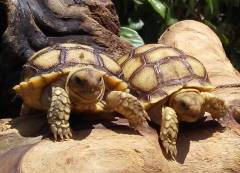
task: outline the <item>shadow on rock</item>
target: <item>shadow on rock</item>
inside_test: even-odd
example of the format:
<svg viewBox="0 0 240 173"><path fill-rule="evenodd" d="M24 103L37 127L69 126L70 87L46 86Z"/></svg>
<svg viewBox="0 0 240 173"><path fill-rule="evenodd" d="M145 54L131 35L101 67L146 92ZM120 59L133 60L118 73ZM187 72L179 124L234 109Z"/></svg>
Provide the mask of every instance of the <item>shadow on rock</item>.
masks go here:
<svg viewBox="0 0 240 173"><path fill-rule="evenodd" d="M207 139L217 132L223 133L225 128L222 124L217 121L211 119L209 120L204 120L204 119L200 121L195 123L187 123L181 122L181 123L179 127L179 131L177 141L177 154L176 158L175 158L178 163L183 164L189 151L190 147L190 141L196 141L203 140ZM166 159L170 160L174 160L170 155L166 153L161 141L159 137L159 144L161 146L162 152ZM160 128L158 125L151 123L150 122L150 126L157 130L158 136L159 136Z"/></svg>
<svg viewBox="0 0 240 173"><path fill-rule="evenodd" d="M190 145L190 141L197 141L204 140L211 137L213 134L217 132L222 133L224 132L225 127L218 122L214 120L205 120L207 121L203 121L194 123L182 123L180 126L179 134L177 142L177 149L178 153L176 159L176 161L182 164L183 164L189 151Z"/></svg>
<svg viewBox="0 0 240 173"><path fill-rule="evenodd" d="M38 114L31 115L29 116L24 116L13 119L12 120L9 124L13 127L11 128L17 129L19 134L24 137L29 137L44 136L46 135L48 131L47 120L46 116L44 113L40 113Z"/></svg>
<svg viewBox="0 0 240 173"><path fill-rule="evenodd" d="M130 134L141 135L141 133L130 128L127 120L122 118L116 118L112 113L106 114L108 113L101 114L82 113L80 114L72 114L69 121L71 127L73 131L73 139L77 140L81 140L85 138L91 133L92 129L102 129L100 128L107 129L105 128L110 129L115 132L121 134ZM24 137L33 137L42 136L42 138L48 138L53 139L53 136L49 128L49 123L48 125L46 113L39 113L29 116L25 116L16 118L11 121L10 122L10 126L11 124L12 128L17 129L20 135Z"/></svg>
<svg viewBox="0 0 240 173"><path fill-rule="evenodd" d="M131 128L130 127L127 120L125 119L120 118L116 120L111 122L110 121L106 121L101 123L105 128L110 129L115 132L119 134L124 134L139 135L143 135L140 132L135 130Z"/></svg>

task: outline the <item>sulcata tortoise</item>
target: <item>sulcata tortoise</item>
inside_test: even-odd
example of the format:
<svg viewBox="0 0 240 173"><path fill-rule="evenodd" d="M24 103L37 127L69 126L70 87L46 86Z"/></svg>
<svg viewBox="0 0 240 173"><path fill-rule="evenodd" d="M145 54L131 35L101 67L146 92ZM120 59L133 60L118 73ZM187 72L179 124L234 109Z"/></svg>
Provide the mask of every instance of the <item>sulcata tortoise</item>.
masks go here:
<svg viewBox="0 0 240 173"><path fill-rule="evenodd" d="M95 112L114 111L118 112L127 118L131 127L135 129L146 122L147 114L140 101L129 93L128 84L118 77L122 74L122 70L116 62L106 55L88 46L77 44L60 44L52 47L48 47L34 54L24 66L23 69L23 77L24 81L17 85L13 88L16 92L23 100L23 104L21 114L28 114L31 109L44 110L48 110L47 116L50 127L56 141L59 135L61 140L70 138L72 135L69 125L69 118L71 110L75 112L79 112L88 111Z"/></svg>
<svg viewBox="0 0 240 173"><path fill-rule="evenodd" d="M204 66L200 61L193 57L186 55L178 49L161 44L149 44L134 49L129 53L121 57L117 60L123 71L123 77L128 83L133 95L137 96L139 100L143 103L145 108L148 112L151 120L161 125L160 134L160 138L167 153L170 152L172 157L176 157L177 152L176 147L176 142L178 130L178 121L195 122L204 116L204 112L209 112L213 118L219 118L225 116L227 109L224 101L218 98L211 93L215 88L209 81L207 73Z"/></svg>

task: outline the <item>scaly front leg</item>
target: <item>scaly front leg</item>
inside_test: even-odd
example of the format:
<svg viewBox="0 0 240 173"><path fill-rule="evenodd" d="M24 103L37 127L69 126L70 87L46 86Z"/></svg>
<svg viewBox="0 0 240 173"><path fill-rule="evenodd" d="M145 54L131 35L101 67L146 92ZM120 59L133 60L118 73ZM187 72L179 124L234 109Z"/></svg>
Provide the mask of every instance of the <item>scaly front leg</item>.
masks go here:
<svg viewBox="0 0 240 173"><path fill-rule="evenodd" d="M160 133L160 138L164 147L166 151L167 154L169 151L172 157L176 157L177 154L176 143L178 131L178 121L177 116L175 110L170 107L163 107L162 110L162 117Z"/></svg>
<svg viewBox="0 0 240 173"><path fill-rule="evenodd" d="M215 95L207 92L201 92L201 94L203 97L205 101L205 108L206 112L209 112L214 119L218 119L225 116L227 113L227 107L224 100L221 99L216 97Z"/></svg>
<svg viewBox="0 0 240 173"><path fill-rule="evenodd" d="M66 139L68 139L73 136L72 135L69 125L70 107L70 102L69 97L67 93L63 88L59 87L52 87L52 91L51 104L48 113L47 117L51 128L51 130L54 136L54 137L56 141L59 135L60 137L61 140Z"/></svg>
<svg viewBox="0 0 240 173"><path fill-rule="evenodd" d="M143 106L137 98L128 93L127 93L120 91L111 91L107 96L106 101L109 106L110 107L115 111L119 112L120 113L128 119L130 127L137 129L137 127L143 125L145 122L146 124L146 119L149 119L148 115Z"/></svg>

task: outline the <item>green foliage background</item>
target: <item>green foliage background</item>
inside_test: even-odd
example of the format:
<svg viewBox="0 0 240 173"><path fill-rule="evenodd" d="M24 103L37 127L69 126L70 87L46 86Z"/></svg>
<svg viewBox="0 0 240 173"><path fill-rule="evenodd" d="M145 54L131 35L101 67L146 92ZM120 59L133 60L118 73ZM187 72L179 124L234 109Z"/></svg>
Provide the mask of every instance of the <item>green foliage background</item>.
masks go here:
<svg viewBox="0 0 240 173"><path fill-rule="evenodd" d="M159 37L165 30L165 29L179 20L190 19L201 21L211 27L219 36L229 57L236 68L240 71L240 0L171 0L113 0L117 9L122 27L120 35L131 42L135 47L145 43L151 43L156 42Z"/></svg>

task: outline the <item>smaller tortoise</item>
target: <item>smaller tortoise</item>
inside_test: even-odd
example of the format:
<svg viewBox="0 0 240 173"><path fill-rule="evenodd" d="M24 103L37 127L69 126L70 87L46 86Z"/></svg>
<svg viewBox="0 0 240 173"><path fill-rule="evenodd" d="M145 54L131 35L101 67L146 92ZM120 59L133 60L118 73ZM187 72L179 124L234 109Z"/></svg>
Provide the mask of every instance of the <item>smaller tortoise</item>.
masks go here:
<svg viewBox="0 0 240 173"><path fill-rule="evenodd" d="M145 122L148 116L141 103L137 98L128 93L129 91L127 83L117 77L121 75L122 71L118 64L109 57L88 46L77 44L60 44L52 47L48 47L38 52L30 58L28 62L24 65L23 74L24 81L14 87L14 89L18 95L20 95L23 100L24 104L23 103L21 114L28 114L31 109L44 110L48 110L48 121L55 139L59 136L61 140L70 138L72 135L69 125L69 118L71 110L78 112L88 111L93 112L116 111L126 117L129 121L130 126L136 129Z"/></svg>
<svg viewBox="0 0 240 173"><path fill-rule="evenodd" d="M129 53L119 58L117 61L122 68L124 76L123 78L129 82L129 86L133 95L137 96L139 100L141 100L149 114L151 120L161 125L160 134L160 138L167 153L170 151L171 156L175 157L177 153L176 146L176 142L178 130L178 121L195 122L203 117L205 112L209 112L213 118L219 118L225 116L227 109L224 101L218 98L211 93L216 88L210 84L206 70L202 63L195 58L187 55L175 48L160 44L148 44L134 49Z"/></svg>

